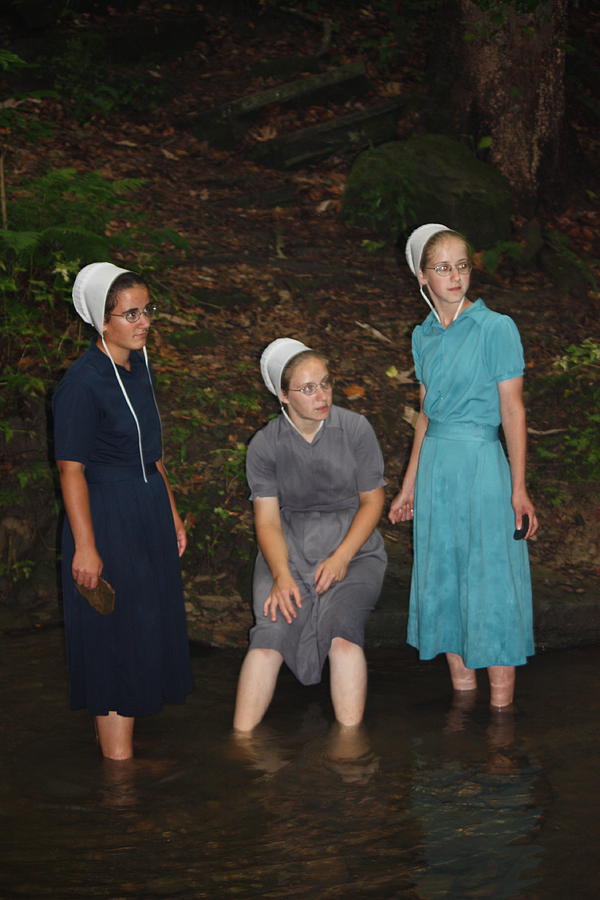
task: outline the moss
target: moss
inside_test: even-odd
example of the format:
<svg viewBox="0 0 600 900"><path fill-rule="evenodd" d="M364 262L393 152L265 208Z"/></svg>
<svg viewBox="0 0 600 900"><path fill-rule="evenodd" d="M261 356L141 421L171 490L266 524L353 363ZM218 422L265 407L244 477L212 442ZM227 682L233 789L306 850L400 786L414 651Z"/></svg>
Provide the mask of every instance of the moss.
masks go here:
<svg viewBox="0 0 600 900"><path fill-rule="evenodd" d="M502 175L492 167L476 159L464 145L443 135L423 135L408 140L389 143L365 152L358 157L350 173L345 191L342 216L347 224L365 228L392 242L424 221L440 221L465 233L480 249L510 237L510 189Z"/></svg>

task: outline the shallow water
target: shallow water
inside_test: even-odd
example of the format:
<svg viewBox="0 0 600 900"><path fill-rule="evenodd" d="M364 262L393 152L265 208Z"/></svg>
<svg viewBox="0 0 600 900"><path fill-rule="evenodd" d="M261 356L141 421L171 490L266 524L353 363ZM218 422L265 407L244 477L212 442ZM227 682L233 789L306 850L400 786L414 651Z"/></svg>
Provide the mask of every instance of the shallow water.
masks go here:
<svg viewBox="0 0 600 900"><path fill-rule="evenodd" d="M187 704L138 721L138 758L130 764L99 761L88 716L66 710L66 681L61 629L4 636L2 687L2 824L0 891L1 898L112 898L406 898L410 900L487 898L563 900L600 897L598 723L600 700L600 647L540 654L519 675L517 714L490 714L484 682L473 704L453 705L443 662L419 663L413 651L369 651L370 683L368 714L364 730L348 741L333 725L326 685L304 689L283 671L273 707L254 738L235 741L230 732L231 707L241 655L194 648L195 690Z"/></svg>

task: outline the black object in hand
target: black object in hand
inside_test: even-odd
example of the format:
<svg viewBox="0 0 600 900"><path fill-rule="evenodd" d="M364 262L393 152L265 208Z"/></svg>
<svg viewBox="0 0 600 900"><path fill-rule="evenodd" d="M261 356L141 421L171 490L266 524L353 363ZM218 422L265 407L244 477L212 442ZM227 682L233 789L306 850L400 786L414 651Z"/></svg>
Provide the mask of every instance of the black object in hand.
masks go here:
<svg viewBox="0 0 600 900"><path fill-rule="evenodd" d="M529 528L529 518L527 514L523 514L522 519L521 527L515 530L513 536L514 540L520 540L524 538Z"/></svg>

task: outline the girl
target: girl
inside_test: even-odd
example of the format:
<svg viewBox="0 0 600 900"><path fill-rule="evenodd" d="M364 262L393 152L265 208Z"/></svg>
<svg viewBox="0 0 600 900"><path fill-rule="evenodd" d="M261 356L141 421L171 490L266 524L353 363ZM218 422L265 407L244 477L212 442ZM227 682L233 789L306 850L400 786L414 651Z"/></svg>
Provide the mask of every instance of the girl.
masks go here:
<svg viewBox="0 0 600 900"><path fill-rule="evenodd" d="M426 224L415 230L408 239L405 256L432 313L413 332L412 345L416 376L421 384L421 407L408 466L400 491L391 504L389 518L392 523L414 520L414 557L407 641L418 649L423 660L445 652L454 690L475 690L477 668L488 668L491 706L507 709L514 699L515 665L521 665L534 653L530 575L526 543L513 538L514 530L523 528L526 539L534 535L539 524L525 485L526 425L522 395L524 363L520 338L513 320L488 309L481 298L472 303L467 297L472 266L465 237L440 224ZM501 422L506 442L509 466L497 433Z"/></svg>
<svg viewBox="0 0 600 900"><path fill-rule="evenodd" d="M106 262L89 264L78 273L73 290L75 308L85 322L93 325L99 334L86 352L72 365L60 383L54 397L55 451L66 512L62 543L62 573L64 609L70 676L70 701L72 709L87 708L94 716L101 752L109 759L127 759L133 755L134 717L157 712L164 702L181 703L192 686L179 560L186 547L186 536L162 462L161 429L145 346L155 306L151 305L147 284L137 275ZM77 588L96 589L102 574L116 592L114 612L104 615L92 608Z"/></svg>
<svg viewBox="0 0 600 900"><path fill-rule="evenodd" d="M250 647L240 674L233 726L240 732L251 730L260 722L272 698L281 663L285 662L303 684L319 683L324 662L329 657L331 697L337 721L343 726L357 726L362 720L366 695L367 673L363 647L365 621L377 601L387 561L382 539L376 529L383 507L383 459L374 431L363 416L332 405L332 386L325 358L295 339L283 338L271 342L261 357L261 370L266 386L280 401L283 413L259 431L248 445L247 474L252 493L259 551L255 569L253 590L256 625L251 631Z"/></svg>

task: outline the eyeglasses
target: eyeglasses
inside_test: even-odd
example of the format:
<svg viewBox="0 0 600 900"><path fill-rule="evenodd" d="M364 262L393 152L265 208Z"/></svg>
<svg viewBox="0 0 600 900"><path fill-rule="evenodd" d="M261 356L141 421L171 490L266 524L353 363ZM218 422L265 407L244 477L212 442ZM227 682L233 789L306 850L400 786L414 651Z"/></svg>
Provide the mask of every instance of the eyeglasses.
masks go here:
<svg viewBox="0 0 600 900"><path fill-rule="evenodd" d="M320 389L326 392L332 389L333 385L333 381L330 377L326 377L319 383L310 382L303 385L297 389L288 388L289 391L300 392L307 396L312 396Z"/></svg>
<svg viewBox="0 0 600 900"><path fill-rule="evenodd" d="M108 314L112 317L121 317L131 324L138 322L142 315L143 315L150 319L157 313L158 309L157 304L151 304L142 309L136 308L131 309L119 314Z"/></svg>
<svg viewBox="0 0 600 900"><path fill-rule="evenodd" d="M450 276L452 270L454 267L459 275L468 274L472 268L472 263L464 261L466 262L460 262L454 266L446 263L424 268L435 270L434 271L441 277L446 277Z"/></svg>

